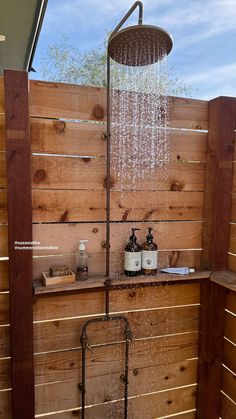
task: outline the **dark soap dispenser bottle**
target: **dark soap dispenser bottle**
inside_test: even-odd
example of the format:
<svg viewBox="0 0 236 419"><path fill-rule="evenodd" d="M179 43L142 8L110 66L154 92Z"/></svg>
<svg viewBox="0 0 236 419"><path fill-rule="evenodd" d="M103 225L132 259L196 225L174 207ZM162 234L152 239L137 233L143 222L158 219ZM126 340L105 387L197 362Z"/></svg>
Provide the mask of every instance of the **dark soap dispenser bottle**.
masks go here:
<svg viewBox="0 0 236 419"><path fill-rule="evenodd" d="M141 246L137 243L137 239L135 235L135 231L141 229L136 228L132 228L132 235L130 236L130 240L128 244L126 245L124 255L124 274L131 277L138 276L141 274Z"/></svg>
<svg viewBox="0 0 236 419"><path fill-rule="evenodd" d="M153 229L150 226L148 229L148 233L146 241L143 245L142 248L142 273L145 275L155 275L157 272L158 251L157 245L153 242L153 237L152 233L151 233Z"/></svg>

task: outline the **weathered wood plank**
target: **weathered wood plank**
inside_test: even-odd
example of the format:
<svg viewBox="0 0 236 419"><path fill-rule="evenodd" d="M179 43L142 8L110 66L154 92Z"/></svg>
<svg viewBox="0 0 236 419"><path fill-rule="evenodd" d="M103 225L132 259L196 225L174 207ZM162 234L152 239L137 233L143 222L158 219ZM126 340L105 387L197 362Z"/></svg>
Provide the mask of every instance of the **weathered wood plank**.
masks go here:
<svg viewBox="0 0 236 419"><path fill-rule="evenodd" d="M144 197L143 192L138 191L134 192L113 192L111 194L111 220L116 221L179 220L202 220L203 206L203 192L178 192L172 191L168 192L164 191L156 192L151 191L145 193L145 199L148 204L148 208L144 201ZM33 190L33 222L54 222L67 221L71 222L90 221L105 221L106 217L106 200L105 191L94 191L91 195L91 191L79 190L81 191L65 190ZM4 208L4 194L1 205L1 190L0 192L0 207ZM2 221L6 222L4 217Z"/></svg>
<svg viewBox="0 0 236 419"><path fill-rule="evenodd" d="M201 250L185 250L181 251L159 251L158 258L158 267L175 266L187 266L194 267L199 269L201 264ZM49 270L50 266L61 264L67 264L74 272L76 269L76 259L75 254L69 255L63 254L65 255L38 257L33 258L33 278L37 279L41 278L41 272ZM105 275L105 254L99 253L90 253L88 260L89 275ZM111 273L122 274L124 268L123 257L123 253L111 253Z"/></svg>
<svg viewBox="0 0 236 419"><path fill-rule="evenodd" d="M224 393L226 393L236 404L236 375L234 374L224 367L223 368L222 389Z"/></svg>
<svg viewBox="0 0 236 419"><path fill-rule="evenodd" d="M126 289L116 290L112 290L110 294L110 308L111 312L121 312L130 311L131 306L133 311L143 309L145 301L145 309L177 306L184 305L199 304L199 284L179 284L166 287L159 286L152 288L140 288L132 290ZM36 299L34 306L34 321L57 319L87 315L88 316L104 313L105 305L105 299L104 292L93 292L85 294L60 295L41 298Z"/></svg>
<svg viewBox="0 0 236 419"><path fill-rule="evenodd" d="M2 261L4 260L0 261L0 291L5 291L9 290L9 274L8 269L9 271L8 262L9 261Z"/></svg>
<svg viewBox="0 0 236 419"><path fill-rule="evenodd" d="M6 118L6 142L8 205L8 232L9 266L10 310L11 336L11 358L12 380L12 404L13 416L28 419L34 418L34 382L32 304L32 250L19 251L15 246L15 240L22 241L32 241L31 170L29 119L28 74L22 71L5 70L4 75ZM27 403L21 402L27 399Z"/></svg>
<svg viewBox="0 0 236 419"><path fill-rule="evenodd" d="M205 225L203 233L203 265L205 269L218 270L227 270L228 264L228 253L230 233L229 228L229 223L231 215L231 202L233 179L233 170L235 131L236 127L236 98L220 97L209 101L209 122L208 145L205 191L207 198L204 205L204 217Z"/></svg>
<svg viewBox="0 0 236 419"><path fill-rule="evenodd" d="M200 299L201 303L200 310L200 324L199 347L198 378L197 413L196 417L200 419L205 417L207 411L207 419L214 419L220 415L221 403L220 405L221 395L222 369L224 337L224 324L226 300L227 290L217 284L208 281L201 284L201 292Z"/></svg>
<svg viewBox="0 0 236 419"><path fill-rule="evenodd" d="M194 332L191 333L160 337L151 339L137 340L130 346L130 355L129 366L130 370L136 369L140 370L146 368L173 362L183 361L197 356L197 349L198 333ZM78 350L65 351L35 355L35 379L36 384L44 384L57 381L75 380L81 381L81 349ZM124 370L124 353L125 345L122 343L113 345L94 347L92 352L88 351L86 358L87 362L87 376L94 377L109 373L112 374L117 372L122 374Z"/></svg>
<svg viewBox="0 0 236 419"><path fill-rule="evenodd" d="M168 191L152 192L154 191L144 192L148 202L148 210L143 201L143 192L138 191L134 192L119 192L111 191L111 220L116 221L169 220L202 220L203 204L203 192L184 192ZM104 221L106 208L105 201L105 191L89 191L81 190L77 191L67 190L40 190L36 189L32 191L33 222L59 222ZM3 189L0 192L0 224L7 223L7 191Z"/></svg>
<svg viewBox="0 0 236 419"><path fill-rule="evenodd" d="M236 374L236 345L235 345L231 343L227 340L225 338L224 343L224 358L223 362L226 366L227 367Z"/></svg>
<svg viewBox="0 0 236 419"><path fill-rule="evenodd" d="M43 189L95 189L99 190L104 189L105 173L105 159L101 157L93 158L59 157L44 156L34 155L32 159L32 173L33 187ZM152 179L148 184L148 190L174 190L193 191L204 191L205 163L182 163L170 162L166 163L165 174L163 177L163 164L157 165L153 174ZM131 190L130 179L128 174L129 170L127 167L127 178L122 180L122 187L119 183L117 175L117 170L114 166L112 172L114 190ZM144 179L132 188L136 190L147 190L147 181ZM5 188L4 173L4 166L2 165L3 174L0 173L0 186Z"/></svg>
<svg viewBox="0 0 236 419"><path fill-rule="evenodd" d="M65 253L70 254L75 252L77 248L79 238L85 238L89 240L88 247L89 253L104 253L105 251L102 247L102 243L105 239L105 225L102 223L96 223L68 224L35 224L33 227L33 235L34 241L40 242L42 246L48 247L48 249L35 249L34 255L53 255ZM154 231L154 236L160 249L164 250L173 249L201 249L202 222L158 222L152 224ZM132 225L132 223L115 223L111 225L111 252L122 252L129 238ZM147 223L139 223L138 226L141 230L138 235L138 242L144 242L147 234ZM50 246L56 247L54 250ZM3 226L0 230L4 231Z"/></svg>
<svg viewBox="0 0 236 419"><path fill-rule="evenodd" d="M145 338L170 334L174 334L187 332L198 331L199 315L199 306L189 306L185 307L180 307L165 309L126 313L125 315L128 319L135 339ZM80 337L85 320L82 318L61 320L39 323L34 323L34 353L44 352L69 349L79 347L80 345ZM124 340L123 325L112 321L104 323L91 324L88 330L89 337L94 345L112 342L117 342Z"/></svg>
<svg viewBox="0 0 236 419"><path fill-rule="evenodd" d="M130 372L130 389L129 396L132 397L142 394L154 392L160 390L166 390L181 386L194 384L196 369L196 361L187 361L176 364L169 364L166 368L166 374L164 372L164 366L154 367L151 375L152 379L150 379L150 367L141 371L136 376ZM74 408L80 405L80 394L78 390L78 384L77 380L67 382L36 386L36 412L40 414L52 411L59 411ZM121 381L119 374L106 375L99 377L88 378L87 383L87 404L98 404L105 400L112 400L112 398L123 398L124 386ZM99 388L99 380L102 380L103 385ZM165 375L169 377L167 381ZM184 371L180 372L181 367Z"/></svg>
<svg viewBox="0 0 236 419"><path fill-rule="evenodd" d="M235 404L227 397L223 394L222 395L222 406L221 415L222 419L235 419L236 415L236 404ZM67 419L65 418L59 418L62 419Z"/></svg>
<svg viewBox="0 0 236 419"><path fill-rule="evenodd" d="M0 418L5 419L12 419L12 406L11 408L12 400L12 392L10 391L3 391L1 392L0 401Z"/></svg>
<svg viewBox="0 0 236 419"><path fill-rule="evenodd" d="M227 309L231 312L235 314L236 314L236 294L234 292L230 292L227 297L226 304L226 309Z"/></svg>
<svg viewBox="0 0 236 419"><path fill-rule="evenodd" d="M129 400L129 414L132 419L143 419L147 413L152 417L163 417L163 415L172 418L171 414L175 414L176 413L194 409L195 403L195 395L196 389L195 386L171 390L161 393L155 393L152 395L146 395ZM123 417L123 402L120 401L97 405L86 409L86 418L90 419L110 417L115 418L119 418ZM79 419L81 419L80 413L78 409L71 410L73 411L59 412L57 414L57 419L70 419L76 416ZM194 419L194 414L190 413L178 415L177 417L187 419ZM51 419L54 417L49 414L44 416L45 419Z"/></svg>
<svg viewBox="0 0 236 419"><path fill-rule="evenodd" d="M103 121L106 117L106 89L88 86L83 86L60 83L46 82L30 80L30 91L31 103L30 110L31 116L37 116L55 118L79 119ZM208 102L200 100L174 97L169 97L170 120L169 122L170 126L177 127L195 129L207 129L208 121ZM131 93L127 92L127 100L132 101L137 95L133 92Z"/></svg>

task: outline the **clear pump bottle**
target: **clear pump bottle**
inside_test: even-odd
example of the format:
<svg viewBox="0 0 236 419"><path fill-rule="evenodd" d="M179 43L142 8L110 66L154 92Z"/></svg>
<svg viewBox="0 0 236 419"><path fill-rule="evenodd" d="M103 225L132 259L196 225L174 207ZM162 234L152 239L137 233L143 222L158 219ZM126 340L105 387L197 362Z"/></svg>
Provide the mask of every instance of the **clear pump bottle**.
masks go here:
<svg viewBox="0 0 236 419"><path fill-rule="evenodd" d="M83 281L88 279L88 253L85 244L89 240L80 240L80 242L76 255L76 261L77 269L76 276L77 280Z"/></svg>

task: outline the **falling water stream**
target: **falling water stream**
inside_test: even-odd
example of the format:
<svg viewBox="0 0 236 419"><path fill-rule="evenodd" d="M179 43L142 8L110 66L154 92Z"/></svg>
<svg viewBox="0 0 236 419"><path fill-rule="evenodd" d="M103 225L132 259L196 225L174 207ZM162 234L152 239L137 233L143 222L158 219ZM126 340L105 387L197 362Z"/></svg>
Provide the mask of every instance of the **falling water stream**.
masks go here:
<svg viewBox="0 0 236 419"><path fill-rule="evenodd" d="M130 225L142 228L143 232L136 232L141 245L145 237L148 225L154 227L154 241L159 245L158 233L155 229L154 220L159 221L163 220L158 213L158 208L162 207L162 213L165 206L163 202L159 203L155 191L166 190L167 176L167 164L170 158L168 130L169 105L167 95L167 89L165 81L167 77L167 63L165 53L163 48L163 59L158 63L141 67L125 66L112 61L111 70L111 173L114 180L113 191L116 191L118 199L113 205L120 210L122 221L130 221L131 225L112 223L111 228L111 269L113 276L118 277L123 271L123 253L124 247L130 236ZM145 314L147 321L146 336L150 338L146 340L147 354L153 354L152 365L158 364L158 354L155 348L155 339L151 339L155 333L155 322L158 323L158 315L150 309L150 314L146 310ZM167 290L164 286L158 290L158 297L148 301L150 293L143 293L142 309L159 307L160 300ZM149 376L150 388L148 392L155 391L155 370L149 364ZM119 345L115 345L117 348L114 353L116 360L124 359L123 349ZM151 403L147 409L145 419L151 419L155 417L154 408ZM168 248L168 239L162 237L161 249ZM112 406L106 416L114 419L114 414ZM159 366L159 374L164 377L165 367ZM113 399L117 397L117 383L114 382L114 390ZM164 347L158 351L166 351L166 363L168 363L168 349ZM168 318L165 322L165 329L168 333ZM118 53L125 55L127 52L125 48ZM123 407L121 403L121 411L119 417L123 417ZM139 221L145 221L145 230ZM134 392L139 395L137 387ZM151 51L145 51L146 54L151 54ZM132 311L132 300L129 307ZM130 350L135 352L135 346ZM112 205L111 215L114 208ZM141 213L143 218L139 218Z"/></svg>

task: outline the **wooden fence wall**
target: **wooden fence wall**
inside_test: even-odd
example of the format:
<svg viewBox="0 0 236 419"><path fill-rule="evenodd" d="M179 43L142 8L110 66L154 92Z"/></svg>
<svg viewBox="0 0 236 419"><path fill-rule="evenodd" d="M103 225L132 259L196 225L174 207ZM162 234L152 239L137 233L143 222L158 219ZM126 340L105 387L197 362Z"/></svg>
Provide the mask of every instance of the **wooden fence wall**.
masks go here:
<svg viewBox="0 0 236 419"><path fill-rule="evenodd" d="M225 319L224 348L223 369L222 392L222 411L221 413L222 419L230 419L236 417L236 292L230 291L227 297L226 304Z"/></svg>
<svg viewBox="0 0 236 419"><path fill-rule="evenodd" d="M89 269L91 274L104 274L105 251L101 244L105 239L105 142L102 135L105 130L106 94L104 89L92 87L30 81L30 115L32 155L33 239L43 246L54 246L54 249L35 250L34 255L34 278L38 278L42 270L57 262L68 263L73 269L75 262L74 254L80 238L89 238ZM136 339L131 346L130 363L130 389L129 418L158 418L183 412L179 417L189 419L195 416L196 370L198 352L199 284L183 284L169 286L147 287L131 290L117 290L111 292L111 312L127 313ZM112 256L113 270L119 270L122 251L129 235L132 219L142 229L140 237L144 239L147 219L154 228L160 250L160 264L200 266L202 239L203 202L208 120L208 103L200 100L177 98L170 98L170 158L165 182L159 182L157 170L153 195L159 203L155 208L144 208L140 191L132 192L133 200L114 186L112 193ZM36 414L48 419L65 419L79 416L80 401L81 361L80 335L83 322L104 312L104 294L100 290L87 293L75 293L38 297L34 304L34 341ZM117 418L122 416L123 383L122 378L124 345L121 330L112 324L102 325L90 331L91 343L96 346L88 354L88 370L87 417L96 419L108 417ZM0 261L0 322L1 326L0 363L0 417L7 419L11 417L10 399L11 395L9 338L7 261ZM1 83L0 106L0 203L1 216L0 257L7 257L7 225L3 89ZM113 175L116 180L117 173L114 169ZM137 203L134 210L130 204Z"/></svg>

